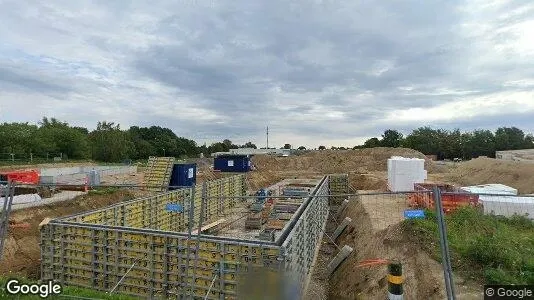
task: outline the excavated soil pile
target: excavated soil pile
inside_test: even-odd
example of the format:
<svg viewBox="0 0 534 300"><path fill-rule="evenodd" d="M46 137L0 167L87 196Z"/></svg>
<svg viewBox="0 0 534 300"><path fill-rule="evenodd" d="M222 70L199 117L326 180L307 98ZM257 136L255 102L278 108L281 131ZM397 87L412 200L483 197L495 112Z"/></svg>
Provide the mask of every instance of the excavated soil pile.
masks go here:
<svg viewBox="0 0 534 300"><path fill-rule="evenodd" d="M444 299L444 294L442 272L440 265L421 249L419 245L413 241L409 233L399 223L378 231L372 230L371 221L362 204L357 201L347 207L345 214L354 220L350 226L337 241L338 245L349 245L355 250L334 273L330 278L329 299L385 299L387 292L387 267L383 265L364 267L357 266L361 261L376 258L394 260L402 262L405 281L405 299Z"/></svg>
<svg viewBox="0 0 534 300"><path fill-rule="evenodd" d="M382 172L378 171L371 173L349 173L349 179L350 187L354 190L366 190L387 191L387 180L384 178L387 178L387 172Z"/></svg>
<svg viewBox="0 0 534 300"><path fill-rule="evenodd" d="M364 173L370 171L387 171L387 159L393 156L399 156L415 158L425 158L425 155L415 150L404 148L385 148L381 147L377 148L350 150L334 150L314 151L301 155L285 157L277 157L264 155L253 156L253 162L258 168L258 170L265 170L278 172L282 171L295 170L319 173L323 174L332 173L342 173L353 172ZM430 173L436 168L431 161L427 161L425 166Z"/></svg>
<svg viewBox="0 0 534 300"><path fill-rule="evenodd" d="M360 267L359 265L362 261L372 259L385 259L402 263L404 282L404 299L446 299L443 275L443 270L440 264L430 256L421 243L404 223L392 221L389 226L377 227L361 202L355 201L348 206L343 215L350 217L353 221L341 236L336 241L339 246L348 245L355 249L352 253L330 277L329 286L329 299L385 299L387 294L387 265L379 265ZM482 288L464 283L462 278L455 276L456 292L459 299L480 299Z"/></svg>
<svg viewBox="0 0 534 300"><path fill-rule="evenodd" d="M40 235L38 225L46 218L54 218L103 207L136 197L131 191L121 190L111 194L103 195L83 195L72 200L57 203L46 206L35 207L12 212L10 219L16 222L29 223L30 228L10 228L6 240L3 256L0 262L0 276L6 276L11 273L35 279L40 278L40 248L39 244L40 240Z"/></svg>
<svg viewBox="0 0 534 300"><path fill-rule="evenodd" d="M493 183L498 183L507 185L518 189L519 193L525 194L534 193L534 180L532 177L534 173L534 164L530 163L511 161L507 161L485 158L479 158L459 164L447 177L448 180L463 185L475 185Z"/></svg>

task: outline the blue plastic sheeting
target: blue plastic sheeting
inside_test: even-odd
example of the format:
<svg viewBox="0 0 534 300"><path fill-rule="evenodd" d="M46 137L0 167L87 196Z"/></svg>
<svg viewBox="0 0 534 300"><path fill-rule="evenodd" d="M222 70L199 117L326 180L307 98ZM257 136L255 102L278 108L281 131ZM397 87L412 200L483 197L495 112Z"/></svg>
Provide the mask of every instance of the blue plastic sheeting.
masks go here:
<svg viewBox="0 0 534 300"><path fill-rule="evenodd" d="M425 214L423 210L406 210L405 209L404 214L405 219L420 219L425 217Z"/></svg>
<svg viewBox="0 0 534 300"><path fill-rule="evenodd" d="M167 204L166 205L166 209L167 211L178 212L183 212L183 208L182 205L178 204L169 203Z"/></svg>

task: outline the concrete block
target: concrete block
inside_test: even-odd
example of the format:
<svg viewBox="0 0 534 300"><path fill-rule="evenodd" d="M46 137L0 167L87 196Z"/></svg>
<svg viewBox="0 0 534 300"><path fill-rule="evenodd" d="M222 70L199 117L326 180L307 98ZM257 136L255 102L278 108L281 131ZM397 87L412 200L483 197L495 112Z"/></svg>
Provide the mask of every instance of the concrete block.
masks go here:
<svg viewBox="0 0 534 300"><path fill-rule="evenodd" d="M333 237L334 240L336 240L342 233L345 229L352 221L352 219L348 217L346 217L342 222L336 229L334 232Z"/></svg>
<svg viewBox="0 0 534 300"><path fill-rule="evenodd" d="M330 276L339 266L352 252L353 250L354 249L347 245L346 244L328 265L327 268L327 275Z"/></svg>

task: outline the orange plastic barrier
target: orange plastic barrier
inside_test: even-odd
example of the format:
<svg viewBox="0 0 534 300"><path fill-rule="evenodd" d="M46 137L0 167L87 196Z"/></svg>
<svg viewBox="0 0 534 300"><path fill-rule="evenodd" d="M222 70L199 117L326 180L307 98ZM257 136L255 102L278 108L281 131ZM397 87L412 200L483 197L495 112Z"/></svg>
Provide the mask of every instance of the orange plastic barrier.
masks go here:
<svg viewBox="0 0 534 300"><path fill-rule="evenodd" d="M39 182L40 177L39 173L35 170L24 170L20 171L16 171L2 172L1 174L6 176L8 180L12 181L16 183L29 184L38 184Z"/></svg>
<svg viewBox="0 0 534 300"><path fill-rule="evenodd" d="M449 213L462 206L476 206L480 205L479 196L475 194L469 194L459 190L455 186L444 184L415 184L414 187L416 193L408 194L408 200L410 207L431 209L431 210L435 209L434 200L434 196L432 192L433 188L437 186L443 194L441 195L444 213ZM420 193L416 192L420 191Z"/></svg>

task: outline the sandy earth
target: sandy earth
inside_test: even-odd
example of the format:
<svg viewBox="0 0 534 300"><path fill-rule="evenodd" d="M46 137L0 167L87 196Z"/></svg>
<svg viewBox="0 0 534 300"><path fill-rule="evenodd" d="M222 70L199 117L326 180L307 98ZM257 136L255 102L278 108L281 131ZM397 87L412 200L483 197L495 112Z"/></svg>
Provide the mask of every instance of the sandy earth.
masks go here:
<svg viewBox="0 0 534 300"><path fill-rule="evenodd" d="M132 191L125 190L121 190L109 195L85 195L79 196L74 199L42 206L29 208L15 211L11 213L10 219L17 222L26 222L30 224L31 228L10 228L8 234L6 241L2 259L0 261L0 276L12 273L35 279L39 279L40 257L40 248L39 244L40 238L38 226L43 219L70 215L78 212L90 210L106 206L139 196L141 192L136 193Z"/></svg>
<svg viewBox="0 0 534 300"><path fill-rule="evenodd" d="M330 278L329 295L330 299L383 299L387 294L387 269L385 265L379 265L368 267L357 267L360 262L367 259L384 259L401 262L403 267L404 285L404 299L442 299L446 298L441 264L431 258L401 225L397 217L390 217L392 212L398 212L404 204L403 199L387 199L388 205L396 202L392 211L384 210L381 214L373 211L378 207L376 203L381 198L370 198L372 199L352 202L347 208L344 215L350 217L354 220L349 227L338 240L338 245L348 245L356 249ZM464 285L461 277L455 275L457 299L481 299L483 288L472 284Z"/></svg>

